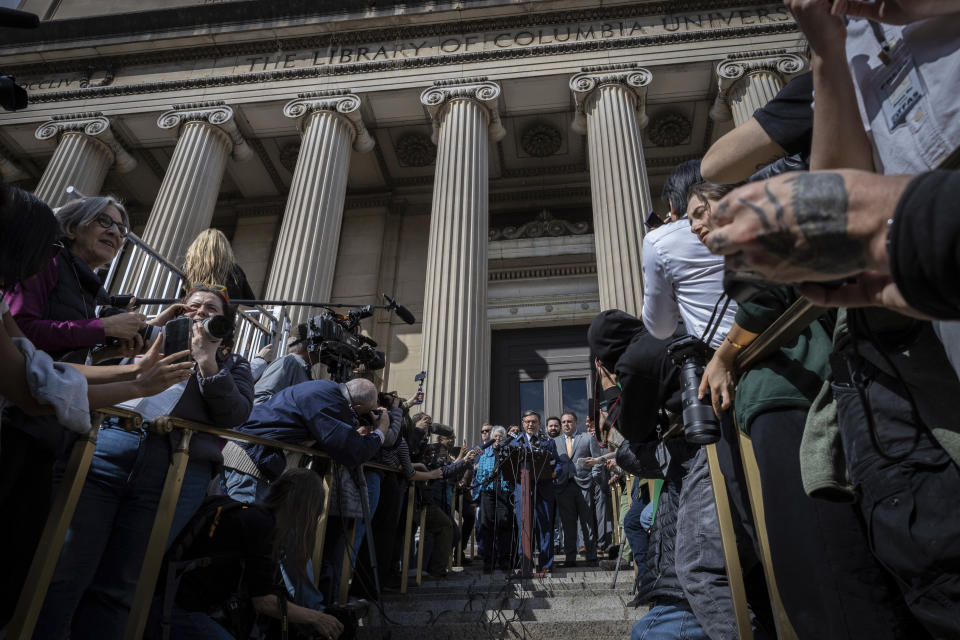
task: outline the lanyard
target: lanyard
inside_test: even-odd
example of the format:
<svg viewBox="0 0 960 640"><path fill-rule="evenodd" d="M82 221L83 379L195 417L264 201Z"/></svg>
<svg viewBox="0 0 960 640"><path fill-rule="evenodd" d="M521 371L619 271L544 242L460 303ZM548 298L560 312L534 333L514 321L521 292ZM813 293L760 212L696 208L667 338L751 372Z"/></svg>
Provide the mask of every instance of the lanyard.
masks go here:
<svg viewBox="0 0 960 640"><path fill-rule="evenodd" d="M885 65L889 65L891 61L890 54L891 46L880 23L871 20L868 21L872 32L880 47L880 51L878 55L880 59Z"/></svg>

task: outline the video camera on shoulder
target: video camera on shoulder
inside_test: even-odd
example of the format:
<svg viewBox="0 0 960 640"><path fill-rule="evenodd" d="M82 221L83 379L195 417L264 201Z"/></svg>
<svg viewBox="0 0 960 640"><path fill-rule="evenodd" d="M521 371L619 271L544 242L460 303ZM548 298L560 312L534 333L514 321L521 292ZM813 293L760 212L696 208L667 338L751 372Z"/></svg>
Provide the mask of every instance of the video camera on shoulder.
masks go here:
<svg viewBox="0 0 960 640"><path fill-rule="evenodd" d="M698 398L701 379L707 362L712 356L712 349L696 336L686 335L675 340L668 345L668 353L680 369L682 414L685 440L695 444L710 444L718 442L721 438L720 422L713 409L708 390L703 400Z"/></svg>
<svg viewBox="0 0 960 640"><path fill-rule="evenodd" d="M449 453L445 445L438 443L426 445L420 459L430 471L445 466L448 462Z"/></svg>

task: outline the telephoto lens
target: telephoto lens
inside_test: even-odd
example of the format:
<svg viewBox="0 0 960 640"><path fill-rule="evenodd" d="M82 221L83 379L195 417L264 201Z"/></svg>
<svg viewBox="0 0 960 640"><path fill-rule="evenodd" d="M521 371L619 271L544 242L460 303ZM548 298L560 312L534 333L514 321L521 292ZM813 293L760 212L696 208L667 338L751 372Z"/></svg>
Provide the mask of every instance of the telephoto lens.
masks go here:
<svg viewBox="0 0 960 640"><path fill-rule="evenodd" d="M719 420L714 412L708 391L703 400L698 397L700 383L706 365L706 361L712 354L710 347L694 336L687 335L674 340L668 347L668 353L680 368L682 413L685 439L692 444L710 444L721 440L721 432Z"/></svg>
<svg viewBox="0 0 960 640"><path fill-rule="evenodd" d="M229 322L225 315L215 315L203 320L201 325L207 337L212 341L221 340L230 334L231 327Z"/></svg>
<svg viewBox="0 0 960 640"><path fill-rule="evenodd" d="M703 361L693 356L687 358L682 364L680 373L682 386L681 398L685 440L694 444L710 444L718 442L721 437L721 433L719 421L713 409L708 391L703 400L698 399L698 392L704 367Z"/></svg>

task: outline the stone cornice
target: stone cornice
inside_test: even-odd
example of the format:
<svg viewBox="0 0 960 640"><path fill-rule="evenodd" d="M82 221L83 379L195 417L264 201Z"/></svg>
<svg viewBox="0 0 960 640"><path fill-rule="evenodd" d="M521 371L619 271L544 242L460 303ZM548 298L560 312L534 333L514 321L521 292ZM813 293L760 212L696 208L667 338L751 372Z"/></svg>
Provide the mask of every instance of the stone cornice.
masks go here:
<svg viewBox="0 0 960 640"><path fill-rule="evenodd" d="M475 101L488 112L488 136L491 141L498 141L504 137L506 132L501 123L498 107L498 100L501 90L498 84L490 81L485 77L466 77L457 79L436 81L433 86L424 90L420 97L421 102L427 109L431 118L433 129L432 142L437 145L440 124L445 110L450 103L457 100L466 100Z"/></svg>
<svg viewBox="0 0 960 640"><path fill-rule="evenodd" d="M778 76L784 84L791 78L807 69L808 61L804 56L780 49L752 52L743 52L730 55L717 65L718 85L718 93L709 114L713 120L726 121L732 118L729 102L730 93L738 83L754 74L761 73L769 73Z"/></svg>
<svg viewBox="0 0 960 640"><path fill-rule="evenodd" d="M621 85L627 88L634 97L634 107L637 113L637 121L641 129L645 127L648 121L645 111L646 91L652 79L650 71L634 63L583 67L582 72L573 76L568 83L575 99L575 117L570 127L576 132L585 135L587 130L585 108L595 91L603 86Z"/></svg>
<svg viewBox="0 0 960 640"><path fill-rule="evenodd" d="M208 57L275 53L278 49L323 48L335 43L347 45L377 40L435 37L464 32L531 27L556 23L592 21L614 18L636 18L676 13L770 6L771 1L717 0L666 0L634 6L614 6L575 10L528 12L512 16L462 21L458 20L426 24L422 22L352 30L338 30L334 33L319 36L282 38L272 37L262 40L138 53L59 61L54 65L57 71L85 71L93 60L99 67L176 62ZM76 28L76 33L88 38L91 27L105 23L101 18L80 18L69 20L42 23L40 31L86 21L88 25ZM34 64L5 68L5 72L20 75L52 72L54 64ZM175 27L183 26L183 13L202 9L200 7L179 7L167 11L174 19ZM15 40L7 40L15 44L51 42L56 40L30 40L31 32L16 32L9 34ZM203 7L209 14L201 22L204 26L216 24L216 7ZM316 0L299 18L315 13ZM299 16L283 14L275 17L288 20ZM130 36L130 31L122 31L117 35ZM143 17L158 11L139 13ZM259 3L268 6L277 3Z"/></svg>
<svg viewBox="0 0 960 640"><path fill-rule="evenodd" d="M158 119L157 124L161 129L179 129L182 125L192 122L202 122L217 128L228 137L231 144L233 157L238 160L243 160L252 156L252 151L236 125L233 109L221 101L207 101L203 102L177 104L172 106L172 110L162 113Z"/></svg>
<svg viewBox="0 0 960 640"><path fill-rule="evenodd" d="M121 173L129 172L137 166L137 161L120 143L114 136L108 119L100 112L83 112L74 114L54 116L51 120L40 125L34 134L37 140L45 140L58 139L65 133L71 132L86 135L102 144L113 157L114 168Z"/></svg>
<svg viewBox="0 0 960 640"><path fill-rule="evenodd" d="M303 132L309 114L316 112L330 112L340 115L351 127L354 149L359 152L368 152L374 148L375 142L363 122L360 112L361 101L359 96L346 90L328 90L297 94L298 98L287 103L283 108L284 115L291 118L298 119Z"/></svg>
<svg viewBox="0 0 960 640"><path fill-rule="evenodd" d="M321 78L331 76L397 71L442 65L467 64L557 55L587 53L604 50L618 50L752 37L797 32L797 26L793 22L743 27L705 30L701 31L615 38L548 44L520 48L478 51L390 60L323 65L267 71L216 75L199 78L177 79L124 85L120 84L71 90L38 92L30 96L32 104L77 100L100 99L117 96L204 89L218 87ZM45 68L46 74L51 72L50 68Z"/></svg>

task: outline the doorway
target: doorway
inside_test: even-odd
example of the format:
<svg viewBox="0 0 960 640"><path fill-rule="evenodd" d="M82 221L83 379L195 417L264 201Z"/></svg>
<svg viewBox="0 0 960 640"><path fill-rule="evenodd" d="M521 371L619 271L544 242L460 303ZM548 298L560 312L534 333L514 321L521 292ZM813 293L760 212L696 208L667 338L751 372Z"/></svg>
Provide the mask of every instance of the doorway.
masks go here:
<svg viewBox="0 0 960 640"><path fill-rule="evenodd" d="M532 409L540 413L544 422L548 416L559 416L565 411L573 411L578 417L581 431L593 401L593 383L586 337L587 325L577 326L493 331L491 337L491 422L506 426L520 423L522 412Z"/></svg>

